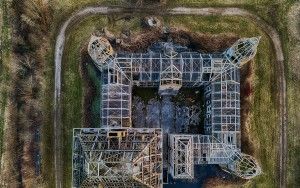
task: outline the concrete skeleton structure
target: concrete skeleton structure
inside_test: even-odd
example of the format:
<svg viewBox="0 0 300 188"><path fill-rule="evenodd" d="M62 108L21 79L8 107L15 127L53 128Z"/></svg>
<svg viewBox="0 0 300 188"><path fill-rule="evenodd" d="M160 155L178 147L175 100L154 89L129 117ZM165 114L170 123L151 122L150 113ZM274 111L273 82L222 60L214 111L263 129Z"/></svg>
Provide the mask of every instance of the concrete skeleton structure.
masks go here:
<svg viewBox="0 0 300 188"><path fill-rule="evenodd" d="M174 179L194 179L194 165L209 164L218 164L224 169L244 179L250 179L260 174L261 170L258 164L254 158L241 152L240 111L240 67L254 57L260 37L238 39L230 48L221 53L205 54L192 51L187 48L171 43L155 43L149 48L147 53L129 53L123 52L115 53L108 40L102 37L92 36L87 50L102 74L101 128L95 129L74 129L73 144L73 187L96 187L100 185L104 187L142 187L157 188L163 186L163 162L168 163L168 171ZM181 87L191 88L205 86L206 114L204 126L205 130L204 134L168 134L167 139L163 138L164 130L160 128L133 128L131 120L131 98L133 86L146 87L156 87L162 97L175 96ZM168 161L164 161L163 154L163 149L167 149L169 154Z"/></svg>

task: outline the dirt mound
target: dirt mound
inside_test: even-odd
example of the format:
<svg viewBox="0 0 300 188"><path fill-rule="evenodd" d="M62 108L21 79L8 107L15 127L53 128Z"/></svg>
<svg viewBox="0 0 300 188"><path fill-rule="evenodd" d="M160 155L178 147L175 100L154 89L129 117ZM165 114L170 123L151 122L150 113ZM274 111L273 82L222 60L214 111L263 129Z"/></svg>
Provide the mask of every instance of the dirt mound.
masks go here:
<svg viewBox="0 0 300 188"><path fill-rule="evenodd" d="M207 34L203 33L197 33L186 30L187 29L170 28L156 27L158 28L144 29L139 33L134 34L129 36L123 34L120 37L110 41L116 51L124 51L133 53L134 52L145 52L150 45L156 42L163 41L163 42L172 41L183 46L187 46L189 48L197 51L206 52L220 52L232 45L235 41L239 39L237 35L230 33L224 33L216 35Z"/></svg>
<svg viewBox="0 0 300 188"><path fill-rule="evenodd" d="M171 39L172 38L174 42L190 48L193 49L204 52L213 52L222 51L232 45L235 41L239 39L240 38L236 35L231 33L224 33L216 35L212 35L208 34L191 32L186 30L174 28L170 28L169 34Z"/></svg>
<svg viewBox="0 0 300 188"><path fill-rule="evenodd" d="M208 179L204 184L203 187L206 188L236 188L241 187L241 184L243 184L247 181L240 179L241 180L230 181L219 178L212 178Z"/></svg>
<svg viewBox="0 0 300 188"><path fill-rule="evenodd" d="M252 140L249 135L250 135L250 130L251 126L249 122L250 122L250 110L253 99L253 94L254 90L253 85L253 81L252 83L254 73L253 70L253 63L254 62L250 61L241 68L241 120L241 138L242 152L243 152L250 155L254 155L254 153L255 149L254 144L251 140Z"/></svg>

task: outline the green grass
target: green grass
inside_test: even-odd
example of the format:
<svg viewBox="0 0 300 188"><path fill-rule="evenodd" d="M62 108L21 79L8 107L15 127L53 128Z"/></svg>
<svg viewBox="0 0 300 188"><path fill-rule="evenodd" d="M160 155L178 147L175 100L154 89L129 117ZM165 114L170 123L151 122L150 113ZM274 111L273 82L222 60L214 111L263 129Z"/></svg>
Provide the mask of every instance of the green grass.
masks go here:
<svg viewBox="0 0 300 188"><path fill-rule="evenodd" d="M286 17L288 9L290 8L292 4L299 0L168 0L168 6L171 7L183 6L188 7L235 7L245 9L251 12L260 17L273 27L277 29L280 34L282 39L285 43L288 42L286 32L287 20L286 22L287 17Z"/></svg>
<svg viewBox="0 0 300 188"><path fill-rule="evenodd" d="M175 18L167 17L163 18L168 25L178 25L189 28L193 31L203 32L215 34L225 32L232 32L244 37L256 36L258 35L262 36L255 62L255 77L254 82L255 86L254 103L252 107L251 130L251 137L257 146L256 156L262 165L263 173L262 175L249 182L246 186L251 187L259 186L266 187L275 187L277 182L276 179L276 173L277 167L275 163L277 161L278 129L277 109L275 97L278 89L274 87L275 79L273 61L274 53L270 42L267 36L251 22L249 22L245 19L237 17L218 17L176 16ZM92 16L86 18L77 25L68 33L63 60L63 72L62 99L63 115L64 153L64 177L65 183L64 187L70 187L71 173L71 151L72 129L73 128L82 126L83 109L82 104L83 90L84 86L80 76L79 68L80 56L80 50L83 44L87 42L92 32L107 25L108 20L106 16ZM123 23L114 25L115 32L120 29ZM132 28L136 26L135 19L132 24Z"/></svg>
<svg viewBox="0 0 300 188"><path fill-rule="evenodd" d="M252 114L250 124L251 126L250 133L256 148L257 156L262 166L263 173L251 182L251 187L276 187L278 183L277 179L278 173L277 160L278 162L278 143L279 133L278 108L276 96L278 92L276 85L276 76L273 63L275 62L274 55L270 49L272 49L270 43L268 44L260 43L260 47L259 50L266 51L267 46L269 46L269 53L257 53L255 64L254 91L254 102L251 108Z"/></svg>
<svg viewBox="0 0 300 188"><path fill-rule="evenodd" d="M90 6L97 6L95 5L102 6L112 6L120 4L120 2L123 0L55 0L51 2L51 4L54 10L54 22L53 27L54 25L54 30L58 29L58 28L65 20L67 18L73 13L77 10L79 10L85 7Z"/></svg>
<svg viewBox="0 0 300 188"><path fill-rule="evenodd" d="M43 90L44 94L44 96L47 96L44 101L43 105L44 111L44 125L42 128L41 145L42 161L42 169L41 171L46 187L55 187L55 183L54 182L55 178L54 169L54 162L53 164L54 158L54 142L53 137L54 139L53 119L54 115L53 112L53 108L54 102L53 104L54 90L54 61L53 57L54 49L53 47L48 53L46 57L45 57L47 64L46 63L46 68L44 74L45 81L47 87Z"/></svg>
<svg viewBox="0 0 300 188"><path fill-rule="evenodd" d="M288 52L291 54L288 60L287 80L287 84L288 110L288 167L287 171L288 187L299 187L300 183L300 178L299 180L300 172L300 123L300 115L299 111L300 107L300 89L299 85L300 81L300 71L299 73L300 68L299 61L300 41L299 41L291 36L289 36L289 46ZM298 57L296 60L296 55Z"/></svg>
<svg viewBox="0 0 300 188"><path fill-rule="evenodd" d="M288 83L287 88L288 86L288 94L287 92L288 100L288 113L289 117L288 126L288 167L287 171L288 183L288 187L299 187L300 183L300 178L299 180L300 172L300 128L299 124L300 120L300 116L299 112L300 106L300 89L299 85L300 81L299 77L299 73L296 74L298 74L298 78L296 79L294 75L289 74L289 78L287 79Z"/></svg>
<svg viewBox="0 0 300 188"><path fill-rule="evenodd" d="M80 59L80 50L84 43L87 42L92 32L93 32L106 24L107 18L100 16L102 17L92 17L84 20L73 28L68 35L66 39L65 50L64 54L68 54L63 57L62 74L62 109L63 113L62 117L63 133L63 137L64 169L64 187L71 187L71 176L72 162L71 164L72 149L71 145L72 141L72 132L74 128L82 127L83 109L82 105L83 97L83 89L84 85L80 75L79 69Z"/></svg>

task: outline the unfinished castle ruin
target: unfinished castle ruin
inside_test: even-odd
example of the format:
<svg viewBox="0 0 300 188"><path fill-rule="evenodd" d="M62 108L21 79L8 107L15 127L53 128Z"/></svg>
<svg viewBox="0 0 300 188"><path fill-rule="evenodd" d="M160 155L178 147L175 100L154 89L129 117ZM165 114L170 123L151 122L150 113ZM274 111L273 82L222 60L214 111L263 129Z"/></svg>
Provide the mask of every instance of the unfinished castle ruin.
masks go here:
<svg viewBox="0 0 300 188"><path fill-rule="evenodd" d="M250 179L260 174L261 170L256 160L251 156L241 152L240 87L240 67L255 56L260 37L242 38L236 41L231 47L220 53L204 54L170 42L157 42L150 46L147 52L139 53L115 52L109 41L105 37L92 35L88 47L88 51L96 66L101 72L102 81L101 96L101 128L82 128L74 129L73 140L73 187L81 187L130 188L137 187L160 188L166 183L163 177L170 175L175 179L194 179L195 165L212 164L218 164L225 170L243 179ZM160 127L135 128L132 123L132 87L148 87L157 88L159 96L168 100L175 96L181 88L204 88L205 104L204 133L184 134L170 131L162 122Z"/></svg>

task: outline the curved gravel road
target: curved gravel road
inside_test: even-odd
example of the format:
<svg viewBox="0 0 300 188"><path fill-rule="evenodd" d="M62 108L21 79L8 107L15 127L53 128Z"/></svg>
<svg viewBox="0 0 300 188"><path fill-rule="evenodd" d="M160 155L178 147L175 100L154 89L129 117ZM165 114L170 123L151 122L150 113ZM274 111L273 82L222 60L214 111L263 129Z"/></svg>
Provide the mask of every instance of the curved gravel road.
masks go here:
<svg viewBox="0 0 300 188"><path fill-rule="evenodd" d="M262 28L271 39L276 53L276 58L278 69L278 82L280 90L279 96L280 98L280 125L281 129L280 136L280 144L279 148L280 152L280 187L285 188L286 186L286 158L285 158L287 151L286 132L287 126L286 99L286 83L284 73L284 64L283 62L284 58L280 39L276 30L259 17L246 10L238 8L194 8L178 7L173 9L168 9L164 14L179 15L195 15L204 16L215 15L238 16L244 17L250 19ZM56 40L55 53L55 80L54 103L54 141L55 145L54 152L54 156L55 184L56 188L63 188L63 176L62 145L61 134L62 130L61 123L61 106L60 102L61 94L61 68L63 52L64 48L66 31L71 23L75 22L84 17L95 14L107 14L121 12L125 11L127 9L119 8L99 7L88 7L78 11L73 14L65 21L60 29Z"/></svg>

